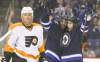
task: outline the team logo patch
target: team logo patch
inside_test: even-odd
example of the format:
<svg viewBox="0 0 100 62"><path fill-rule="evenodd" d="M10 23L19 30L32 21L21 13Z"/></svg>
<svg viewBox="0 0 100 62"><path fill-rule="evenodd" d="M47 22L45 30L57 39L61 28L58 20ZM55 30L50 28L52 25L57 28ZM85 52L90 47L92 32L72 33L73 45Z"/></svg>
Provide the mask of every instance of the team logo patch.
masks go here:
<svg viewBox="0 0 100 62"><path fill-rule="evenodd" d="M37 36L25 36L25 45L26 47L30 47L31 44L35 46L37 45L38 41L38 40Z"/></svg>
<svg viewBox="0 0 100 62"><path fill-rule="evenodd" d="M61 43L60 43L62 47L66 47L69 46L71 39L70 40L70 35L67 33L65 33L62 38L61 41Z"/></svg>

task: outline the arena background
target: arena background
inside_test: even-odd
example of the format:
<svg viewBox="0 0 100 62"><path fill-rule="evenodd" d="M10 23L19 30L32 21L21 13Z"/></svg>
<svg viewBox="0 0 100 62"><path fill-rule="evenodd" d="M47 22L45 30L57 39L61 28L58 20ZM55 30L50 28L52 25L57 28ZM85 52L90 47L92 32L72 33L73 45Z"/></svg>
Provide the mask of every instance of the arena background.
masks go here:
<svg viewBox="0 0 100 62"><path fill-rule="evenodd" d="M41 20L45 20L44 19L46 20L42 22L46 22L51 18L48 15L48 11L43 13L42 11L49 10L51 10L51 14L54 7L52 7L57 5L56 3L56 0L0 0L0 57L3 57L3 47L5 43L6 39L5 37L5 39L1 39L3 35L4 36L7 32L8 30L8 26L13 23L19 22L21 21L20 16L20 12L22 7L25 6L31 6L34 10L34 21L38 23L41 23ZM97 16L97 18L94 18L92 22L91 20L91 24L89 28L91 29L89 33L88 34L87 42L82 46L84 46L82 50L83 50L84 62L100 62L100 0L86 0L87 1L94 7L92 8L96 14ZM81 0L58 0L57 2L58 2L62 3L60 2L64 1L65 4L66 2L72 4L74 4L71 2L77 2ZM45 30L44 31L44 36L45 34L44 38L46 39L48 27L50 26L46 26L46 28L43 24ZM46 9L41 9L41 7L46 7ZM82 0L84 1L86 1L84 0ZM42 16L39 16L40 15Z"/></svg>

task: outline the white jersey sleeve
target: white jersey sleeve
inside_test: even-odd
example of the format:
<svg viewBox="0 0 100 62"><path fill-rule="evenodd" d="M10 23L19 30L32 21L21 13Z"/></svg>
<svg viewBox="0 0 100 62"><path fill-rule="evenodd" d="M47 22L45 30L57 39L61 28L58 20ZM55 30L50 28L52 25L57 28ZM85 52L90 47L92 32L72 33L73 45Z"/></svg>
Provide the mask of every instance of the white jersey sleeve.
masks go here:
<svg viewBox="0 0 100 62"><path fill-rule="evenodd" d="M43 34L43 29L44 28L40 27L38 29L38 39L39 41L38 48L40 52L41 53L45 51L44 45Z"/></svg>
<svg viewBox="0 0 100 62"><path fill-rule="evenodd" d="M13 52L15 48L15 44L17 39L18 39L18 32L17 34L18 31L16 29L16 24L13 24L9 26L9 29L10 33L8 37L7 36L7 40L6 43L4 47L4 51L9 52Z"/></svg>

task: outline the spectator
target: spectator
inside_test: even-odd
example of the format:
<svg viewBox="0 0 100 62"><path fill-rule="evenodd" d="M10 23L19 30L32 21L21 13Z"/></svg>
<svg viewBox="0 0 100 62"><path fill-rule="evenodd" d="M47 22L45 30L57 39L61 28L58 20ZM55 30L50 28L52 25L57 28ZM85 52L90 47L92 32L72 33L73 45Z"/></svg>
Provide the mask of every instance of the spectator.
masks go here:
<svg viewBox="0 0 100 62"><path fill-rule="evenodd" d="M58 3L58 7L56 9L55 7L54 14L54 18L59 18L61 16L65 16L65 9L62 3L59 3L60 2L58 1L59 5Z"/></svg>

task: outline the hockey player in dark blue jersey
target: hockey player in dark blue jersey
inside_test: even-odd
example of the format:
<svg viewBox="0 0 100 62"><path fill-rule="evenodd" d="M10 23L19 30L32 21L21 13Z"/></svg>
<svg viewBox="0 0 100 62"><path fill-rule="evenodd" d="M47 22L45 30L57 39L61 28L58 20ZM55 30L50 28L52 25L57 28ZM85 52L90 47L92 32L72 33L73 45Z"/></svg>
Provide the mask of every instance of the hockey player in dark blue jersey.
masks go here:
<svg viewBox="0 0 100 62"><path fill-rule="evenodd" d="M77 25L76 24L75 20L71 18L70 20L70 17L67 21L67 33L66 31L62 38L61 45L62 49L61 62L83 62L82 49L81 50L82 39L83 35L82 37L82 33L79 26ZM66 40L65 41L65 39L66 39Z"/></svg>
<svg viewBox="0 0 100 62"><path fill-rule="evenodd" d="M82 40L82 36L83 38L82 32L85 32L85 29L82 28L76 24L76 20L74 18L70 18L64 19L66 18L61 18L61 20L57 23L59 24L56 24L54 23L49 30L46 44L46 52L45 52L48 58L49 62L83 62L82 50L81 48Z"/></svg>
<svg viewBox="0 0 100 62"><path fill-rule="evenodd" d="M52 22L50 29L48 30L48 34L46 44L46 52L45 52L47 56L48 60L48 62L60 62L61 51L62 51L60 47L60 39L66 30L65 28L68 26L66 25L67 23L65 18L59 18L58 24L57 22Z"/></svg>

